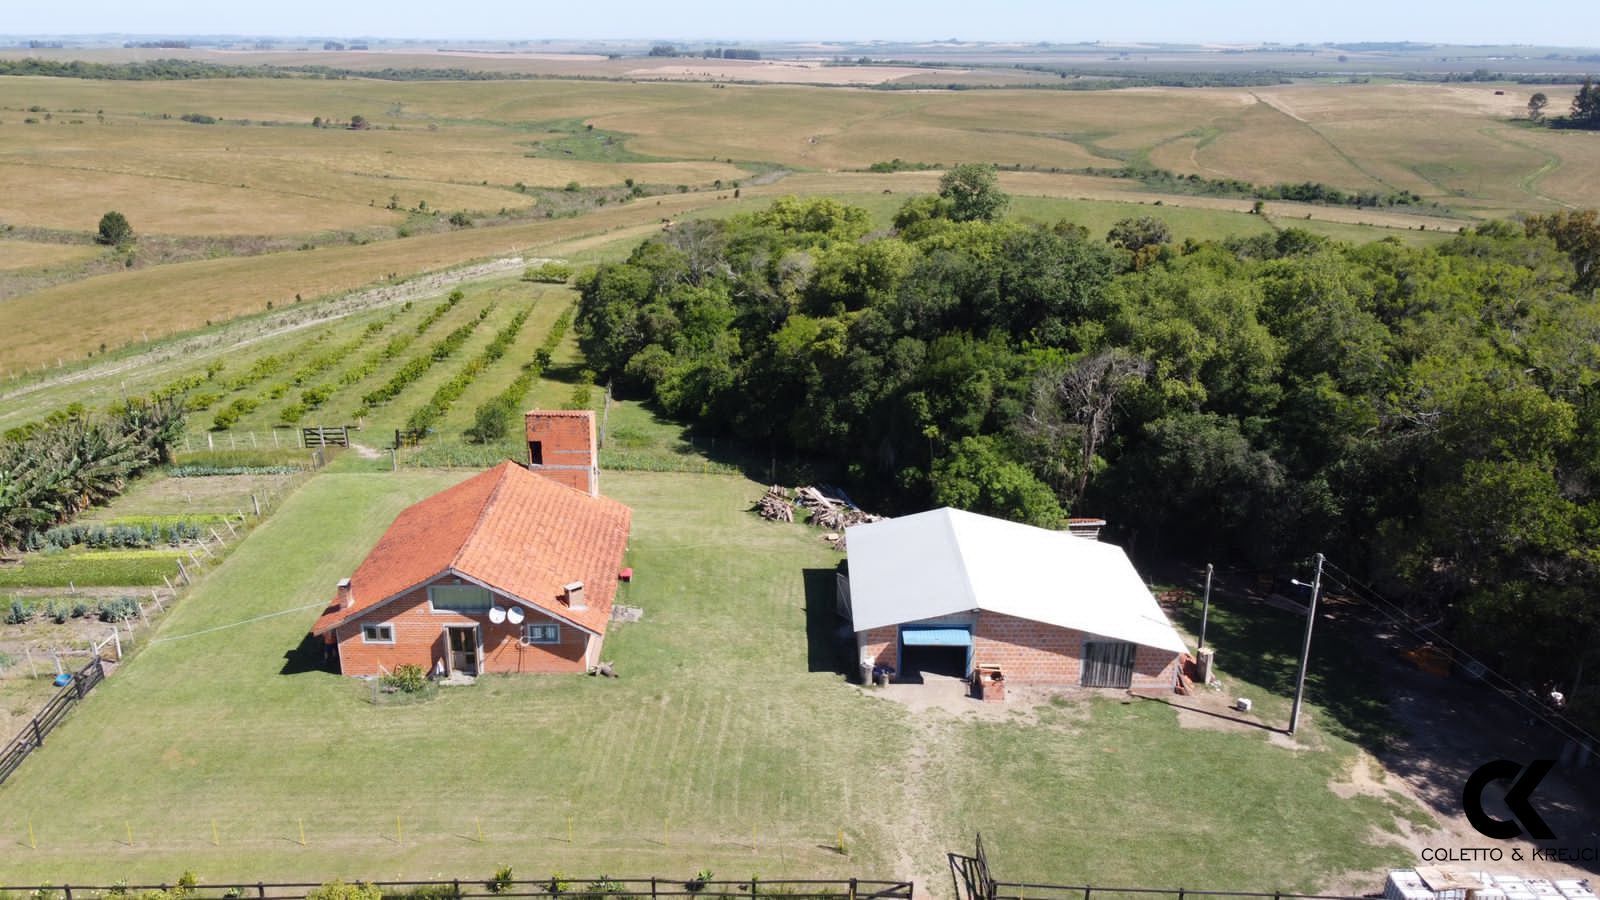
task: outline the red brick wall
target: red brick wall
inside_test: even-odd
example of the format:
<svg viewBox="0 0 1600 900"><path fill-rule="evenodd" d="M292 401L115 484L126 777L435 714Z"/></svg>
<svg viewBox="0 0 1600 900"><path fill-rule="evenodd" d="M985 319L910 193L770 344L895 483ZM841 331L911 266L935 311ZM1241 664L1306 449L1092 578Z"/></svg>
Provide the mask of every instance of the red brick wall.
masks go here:
<svg viewBox="0 0 1600 900"><path fill-rule="evenodd" d="M999 664L1008 681L1020 683L1075 685L1080 683L1083 646L1086 641L1102 639L1077 630L1058 627L981 610L974 636L974 665ZM1136 646L1132 686L1136 689L1170 689L1175 685L1177 654L1149 647Z"/></svg>
<svg viewBox="0 0 1600 900"><path fill-rule="evenodd" d="M1081 657L1085 641L1099 639L1083 632L981 610L974 631L973 665L1000 665L1009 682L1052 685L1079 685L1081 678ZM1138 689L1171 689L1175 683L1178 659L1176 654L1150 647L1136 646L1132 687ZM858 658L876 665L897 667L898 626L886 626L857 633Z"/></svg>
<svg viewBox="0 0 1600 900"><path fill-rule="evenodd" d="M531 466L533 471L586 493L598 494L598 467L594 415L592 411L545 412L536 410L525 413L526 441L541 443L542 466ZM529 449L529 463L533 463Z"/></svg>
<svg viewBox="0 0 1600 900"><path fill-rule="evenodd" d="M561 643L520 646L522 626L509 623L491 624L487 616L431 611L425 586L409 593L335 629L342 674L354 676L378 675L404 664L421 665L431 674L447 648L444 627L478 625L482 655L479 671L487 673L540 672L586 672L590 635L578 628L527 609L526 623L559 623ZM363 624L391 624L394 629L394 644L366 643L361 635ZM507 608L512 604L496 594L496 604Z"/></svg>
<svg viewBox="0 0 1600 900"><path fill-rule="evenodd" d="M857 633L858 660L878 666L894 667L898 665L897 655L898 649L898 626L886 626Z"/></svg>

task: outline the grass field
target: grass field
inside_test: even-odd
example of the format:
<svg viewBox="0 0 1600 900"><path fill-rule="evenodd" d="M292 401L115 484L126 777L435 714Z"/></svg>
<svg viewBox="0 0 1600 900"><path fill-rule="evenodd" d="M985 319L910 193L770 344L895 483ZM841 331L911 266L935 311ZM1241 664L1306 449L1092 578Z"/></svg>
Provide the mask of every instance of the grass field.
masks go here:
<svg viewBox="0 0 1600 900"><path fill-rule="evenodd" d="M963 847L982 828L998 864L1025 865L1032 878L1305 888L1394 859L1372 828L1408 811L1385 799L1340 800L1327 787L1351 765L1353 747L1312 724L1309 750L1284 750L1259 733L1181 730L1167 707L1076 697L997 720L911 710L851 686L835 673L830 569L837 558L807 527L762 523L746 511L763 486L739 477L607 472L606 491L636 508L628 561L638 574L621 601L646 609L643 622L617 627L606 643L622 679L492 677L419 705L373 706L365 684L312 670L300 640L337 579L347 575L402 506L467 475L408 470L397 474L318 474L179 604L149 648L95 694L0 793L0 880L167 878L188 867L206 879L467 874L514 861L520 874L613 872L811 874L894 873L943 892L942 852ZM1118 834L1119 853L1101 853L1106 830ZM832 849L842 829L849 856ZM1244 796L1251 814L1232 816Z"/></svg>
<svg viewBox="0 0 1600 900"><path fill-rule="evenodd" d="M66 265L91 259L105 252L105 248L91 245L42 243L8 240L2 240L0 244L0 271L26 270Z"/></svg>
<svg viewBox="0 0 1600 900"><path fill-rule="evenodd" d="M1002 177L1024 214L1058 212L1035 198L1152 206L1210 212L1160 214L1197 236L1261 230L1259 220L1212 215L1249 208L1243 200L1159 194L1134 182L1069 173L1075 168L1148 163L1188 173L1268 184L1311 180L1362 191L1412 190L1445 208L1379 210L1273 204L1275 214L1415 239L1487 216L1600 202L1589 172L1600 165L1600 143L1585 133L1536 130L1513 123L1524 88L1496 97L1493 85L1295 84L1263 89L1140 89L1086 92L1028 91L880 92L783 85L586 82L392 82L245 79L185 82L113 82L11 77L0 80L0 118L8 136L0 162L0 222L88 233L106 208L126 213L136 230L181 242L228 234L247 244L267 238L315 248L147 265L105 275L82 271L17 283L18 296L0 305L0 327L16 338L0 350L0 372L16 372L194 329L266 308L478 259L542 251L556 244L637 233L653 222L697 209L727 208L735 181L750 197L786 193L842 195L930 190L937 173L865 176L853 171L892 158L934 163L978 160L1025 167ZM526 221L546 202L524 188L622 184L626 180L669 193L551 221ZM354 243L412 228L423 203L428 210L508 217L479 227ZM4 271L70 265L91 248L43 249L0 241ZM1059 207L1098 226L1124 216L1108 206ZM372 129L311 128L313 115L341 124L357 113L370 119ZM776 166L798 172L774 184L749 183ZM1313 226L1339 238L1364 239L1350 228ZM213 126L180 121L189 112L219 117Z"/></svg>

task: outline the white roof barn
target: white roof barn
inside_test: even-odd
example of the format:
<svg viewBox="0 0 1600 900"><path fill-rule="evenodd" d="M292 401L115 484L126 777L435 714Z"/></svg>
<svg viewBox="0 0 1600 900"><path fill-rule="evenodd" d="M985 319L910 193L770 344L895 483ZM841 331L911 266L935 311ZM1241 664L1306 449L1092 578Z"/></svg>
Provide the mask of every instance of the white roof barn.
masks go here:
<svg viewBox="0 0 1600 900"><path fill-rule="evenodd" d="M1089 539L949 508L940 509L848 528L850 610L855 632L972 612L987 611L1179 654L1188 649L1121 548Z"/></svg>

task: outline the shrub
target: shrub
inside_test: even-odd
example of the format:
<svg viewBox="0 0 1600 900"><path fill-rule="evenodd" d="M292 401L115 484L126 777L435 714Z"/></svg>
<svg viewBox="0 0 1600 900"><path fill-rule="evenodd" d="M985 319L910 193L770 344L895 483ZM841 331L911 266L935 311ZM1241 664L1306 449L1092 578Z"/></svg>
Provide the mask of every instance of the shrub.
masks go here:
<svg viewBox="0 0 1600 900"><path fill-rule="evenodd" d="M97 242L103 244L121 247L132 242L135 236L130 224L124 215L116 211L109 211L103 215L98 224Z"/></svg>
<svg viewBox="0 0 1600 900"><path fill-rule="evenodd" d="M307 894L306 900L383 900L383 892L376 886L359 882L352 884L345 883L341 878L325 883Z"/></svg>
<svg viewBox="0 0 1600 900"><path fill-rule="evenodd" d="M27 623L31 617L31 612L19 599L13 598L4 619L5 624L18 625Z"/></svg>
<svg viewBox="0 0 1600 900"><path fill-rule="evenodd" d="M534 282L551 283L565 283L572 277L573 271L571 266L555 261L548 261L539 266L527 268L523 275L523 280Z"/></svg>
<svg viewBox="0 0 1600 900"><path fill-rule="evenodd" d="M124 596L109 600L101 600L97 606L97 617L104 622L119 622L131 620L138 617L139 609L137 601L133 597Z"/></svg>
<svg viewBox="0 0 1600 900"><path fill-rule="evenodd" d="M495 870L494 874L486 886L491 893L500 894L510 889L514 885L513 870L512 865L505 865Z"/></svg>
<svg viewBox="0 0 1600 900"><path fill-rule="evenodd" d="M425 689L427 685L426 672L422 666L415 664L405 664L398 667L394 672L384 675L380 680L382 685L408 694L419 693Z"/></svg>

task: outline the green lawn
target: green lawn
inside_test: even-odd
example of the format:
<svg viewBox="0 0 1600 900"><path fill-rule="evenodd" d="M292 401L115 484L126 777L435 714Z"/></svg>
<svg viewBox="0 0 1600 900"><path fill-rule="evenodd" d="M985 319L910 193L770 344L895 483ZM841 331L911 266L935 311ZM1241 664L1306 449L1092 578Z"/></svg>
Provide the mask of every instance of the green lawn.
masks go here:
<svg viewBox="0 0 1600 900"><path fill-rule="evenodd" d="M92 697L0 792L0 883L172 878L190 868L207 880L307 877L425 877L481 874L509 861L524 878L551 873L682 874L708 867L720 876L904 875L941 894L949 890L943 852L965 848L979 828L1011 878L1305 889L1355 869L1378 871L1398 855L1374 844L1373 826L1389 820L1385 801L1341 801L1326 786L1354 759L1353 746L1311 724L1317 750L1290 752L1259 734L1181 729L1165 705L1081 699L996 721L910 710L849 685L833 670L831 571L837 558L807 526L764 523L746 511L763 486L735 476L606 472L604 488L636 509L628 562L638 575L621 601L645 608L644 621L614 629L604 650L623 677L492 677L418 705L372 706L366 684L307 669L300 642L323 602L403 506L468 475L408 469L396 474L319 473L176 607L154 642ZM831 849L842 829L849 857Z"/></svg>

